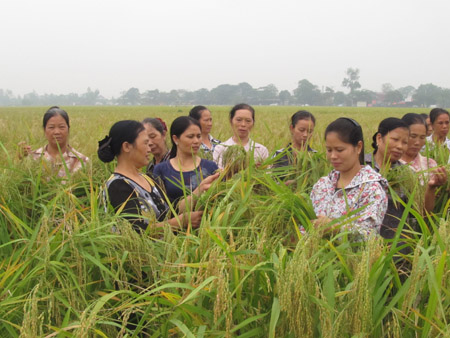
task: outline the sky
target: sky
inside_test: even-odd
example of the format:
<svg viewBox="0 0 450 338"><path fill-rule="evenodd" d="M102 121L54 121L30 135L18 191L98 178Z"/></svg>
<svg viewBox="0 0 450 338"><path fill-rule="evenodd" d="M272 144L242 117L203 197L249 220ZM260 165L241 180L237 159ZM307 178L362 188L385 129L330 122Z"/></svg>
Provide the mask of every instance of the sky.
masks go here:
<svg viewBox="0 0 450 338"><path fill-rule="evenodd" d="M275 1L259 0L126 0L1 0L0 8L0 87L21 95L29 92L63 94L72 92L83 93L89 88L96 89L105 97L116 97L131 87L137 87L142 92L153 89L164 91L175 89L195 90L202 88L211 89L221 84L247 82L256 88L272 83L280 90L293 90L301 79L307 79L319 87L330 86L335 90L345 90L341 85L347 67L359 68L362 88L380 91L382 83L390 83L396 88L427 83L450 88L450 28L449 24L450 0L374 0L279 0Z"/></svg>

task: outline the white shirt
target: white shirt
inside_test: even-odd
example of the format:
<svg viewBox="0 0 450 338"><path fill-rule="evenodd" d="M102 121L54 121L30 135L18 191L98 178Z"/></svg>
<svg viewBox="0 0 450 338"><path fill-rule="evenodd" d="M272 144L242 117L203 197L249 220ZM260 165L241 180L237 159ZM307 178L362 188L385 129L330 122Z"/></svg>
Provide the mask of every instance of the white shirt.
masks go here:
<svg viewBox="0 0 450 338"><path fill-rule="evenodd" d="M426 137L426 140L430 147L434 147L435 143L433 139L433 135L431 135ZM450 151L450 139L446 137L446 138L442 144L446 146ZM425 147L421 150L424 150L426 146L423 146Z"/></svg>
<svg viewBox="0 0 450 338"><path fill-rule="evenodd" d="M249 139L248 143L244 147L246 152L252 151L254 153L254 157L255 161L260 162L268 158L269 154L268 149L264 146ZM236 145L240 145L234 141L232 137L226 141L217 145L214 150L213 157L214 160L217 164L220 169L224 168L222 160L223 155L227 149L227 148Z"/></svg>

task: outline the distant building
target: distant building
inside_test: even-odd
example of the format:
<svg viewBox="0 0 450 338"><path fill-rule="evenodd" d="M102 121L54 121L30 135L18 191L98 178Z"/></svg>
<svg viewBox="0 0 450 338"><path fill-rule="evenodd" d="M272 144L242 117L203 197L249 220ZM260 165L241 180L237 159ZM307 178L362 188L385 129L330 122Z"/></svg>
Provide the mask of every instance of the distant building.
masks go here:
<svg viewBox="0 0 450 338"><path fill-rule="evenodd" d="M357 101L356 106L359 107L367 107L367 102L365 101Z"/></svg>

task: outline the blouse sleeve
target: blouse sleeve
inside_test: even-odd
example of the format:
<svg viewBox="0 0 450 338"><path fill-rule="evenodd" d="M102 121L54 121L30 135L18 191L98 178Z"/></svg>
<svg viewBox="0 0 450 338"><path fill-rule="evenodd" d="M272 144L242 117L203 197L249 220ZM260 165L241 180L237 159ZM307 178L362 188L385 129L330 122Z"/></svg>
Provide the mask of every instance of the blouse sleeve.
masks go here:
<svg viewBox="0 0 450 338"><path fill-rule="evenodd" d="M379 234L381 225L387 210L388 198L385 190L378 181L377 182L366 183L364 188L360 196L359 207L366 206L357 215L359 216L355 223L354 229L360 234L365 237L373 233Z"/></svg>
<svg viewBox="0 0 450 338"><path fill-rule="evenodd" d="M140 216L140 205L135 192L129 184L122 180L115 180L109 185L108 190L109 202L116 212L121 209L121 214L124 214L123 218L127 219L131 223L136 231L141 231L146 229L147 225L142 218L133 216L133 215Z"/></svg>

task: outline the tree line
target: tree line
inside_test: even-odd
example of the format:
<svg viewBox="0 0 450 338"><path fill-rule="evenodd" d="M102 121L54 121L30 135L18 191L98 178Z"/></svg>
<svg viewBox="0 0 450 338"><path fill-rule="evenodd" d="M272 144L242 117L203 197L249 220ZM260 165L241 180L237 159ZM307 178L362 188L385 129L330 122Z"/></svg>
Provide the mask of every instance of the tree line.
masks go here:
<svg viewBox="0 0 450 338"><path fill-rule="evenodd" d="M11 90L0 89L0 106L45 106L57 104L62 105L194 105L198 104L209 105L231 105L237 102L244 102L254 105L304 105L327 106L354 106L360 103L375 106L410 106L427 107L435 105L445 107L450 107L450 89L437 86L431 83L419 85L416 89L413 85L397 88L388 83L383 84L380 93L362 88L360 82L359 68L348 68L341 85L346 91L335 91L332 87L326 86L320 88L306 79L300 80L295 90L280 90L273 84L255 88L245 81L236 85L228 84L222 84L210 90L204 88L193 91L179 89L166 92L155 89L141 92L138 88L133 87L121 93L119 97L107 98L101 95L99 89L93 90L89 87L86 92L81 94L74 93L64 94L46 94L40 95L34 91L23 95L14 95Z"/></svg>

